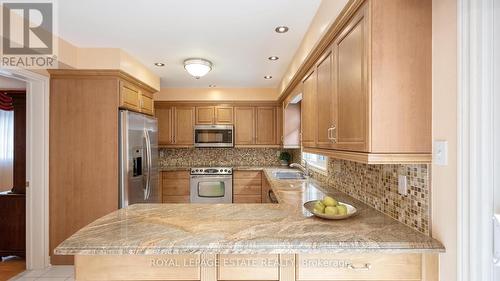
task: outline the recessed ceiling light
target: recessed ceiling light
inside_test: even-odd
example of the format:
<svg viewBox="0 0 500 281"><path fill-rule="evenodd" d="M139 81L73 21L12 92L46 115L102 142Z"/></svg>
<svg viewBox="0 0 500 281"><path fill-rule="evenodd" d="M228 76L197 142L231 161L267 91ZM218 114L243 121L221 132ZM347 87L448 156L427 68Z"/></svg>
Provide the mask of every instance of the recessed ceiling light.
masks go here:
<svg viewBox="0 0 500 281"><path fill-rule="evenodd" d="M270 59L268 60L275 61L279 59L280 58L276 56L272 56L267 58Z"/></svg>
<svg viewBox="0 0 500 281"><path fill-rule="evenodd" d="M273 76L268 75L264 76L264 79L272 79L272 77Z"/></svg>
<svg viewBox="0 0 500 281"><path fill-rule="evenodd" d="M160 62L157 62L153 64L156 66L161 67L165 66L165 64Z"/></svg>
<svg viewBox="0 0 500 281"><path fill-rule="evenodd" d="M279 26L275 28L275 31L278 33L285 33L290 29L286 26Z"/></svg>
<svg viewBox="0 0 500 281"><path fill-rule="evenodd" d="M214 84L210 84L209 87L211 88L215 88L217 86Z"/></svg>

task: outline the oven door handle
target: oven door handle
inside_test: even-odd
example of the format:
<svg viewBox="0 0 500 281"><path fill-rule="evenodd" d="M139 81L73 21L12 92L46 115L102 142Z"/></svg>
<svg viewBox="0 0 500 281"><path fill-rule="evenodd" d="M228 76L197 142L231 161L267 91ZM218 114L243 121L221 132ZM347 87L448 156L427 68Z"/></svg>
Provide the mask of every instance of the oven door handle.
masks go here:
<svg viewBox="0 0 500 281"><path fill-rule="evenodd" d="M232 176L220 176L202 175L191 175L190 177L191 179L195 179L201 182L212 181L224 181L231 180L232 178Z"/></svg>

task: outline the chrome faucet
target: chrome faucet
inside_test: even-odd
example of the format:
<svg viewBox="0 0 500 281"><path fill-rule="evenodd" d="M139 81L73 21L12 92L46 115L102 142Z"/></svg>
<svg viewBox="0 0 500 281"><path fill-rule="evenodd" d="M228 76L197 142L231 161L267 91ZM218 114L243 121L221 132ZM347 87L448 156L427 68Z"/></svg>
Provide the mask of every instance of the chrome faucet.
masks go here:
<svg viewBox="0 0 500 281"><path fill-rule="evenodd" d="M293 163L289 165L292 168L297 168L303 171L307 177L311 176L310 170L309 169L309 165L307 161L303 159L304 165L299 164L297 163Z"/></svg>

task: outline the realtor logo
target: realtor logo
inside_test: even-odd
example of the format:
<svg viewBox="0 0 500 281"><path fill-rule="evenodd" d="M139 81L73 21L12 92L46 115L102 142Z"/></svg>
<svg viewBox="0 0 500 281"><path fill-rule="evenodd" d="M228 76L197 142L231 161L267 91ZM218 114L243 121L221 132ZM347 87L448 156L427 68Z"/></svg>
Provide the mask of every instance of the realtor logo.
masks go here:
<svg viewBox="0 0 500 281"><path fill-rule="evenodd" d="M57 60L54 50L54 11L52 2L38 2L34 3L22 2L2 2L2 48L0 66L8 68L56 68Z"/></svg>

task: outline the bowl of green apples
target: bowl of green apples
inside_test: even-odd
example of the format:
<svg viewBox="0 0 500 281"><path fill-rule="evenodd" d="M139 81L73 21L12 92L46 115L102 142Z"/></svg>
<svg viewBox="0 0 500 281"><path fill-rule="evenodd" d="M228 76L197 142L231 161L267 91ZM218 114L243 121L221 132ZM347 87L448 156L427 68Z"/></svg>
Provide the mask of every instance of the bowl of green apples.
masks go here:
<svg viewBox="0 0 500 281"><path fill-rule="evenodd" d="M354 206L345 203L339 202L335 199L329 196L325 196L322 200L318 200L310 201L304 203L304 207L310 212L316 216L321 218L335 220L345 219L350 217L356 214L357 210Z"/></svg>

